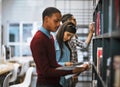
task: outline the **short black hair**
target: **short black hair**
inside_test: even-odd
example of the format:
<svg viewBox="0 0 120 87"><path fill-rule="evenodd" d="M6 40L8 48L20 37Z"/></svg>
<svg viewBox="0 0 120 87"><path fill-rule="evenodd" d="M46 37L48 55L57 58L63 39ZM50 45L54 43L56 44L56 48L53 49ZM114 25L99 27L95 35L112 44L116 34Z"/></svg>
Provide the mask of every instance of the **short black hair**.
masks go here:
<svg viewBox="0 0 120 87"><path fill-rule="evenodd" d="M65 22L73 16L72 14L68 13L69 14L65 14L63 15L61 20L63 24Z"/></svg>
<svg viewBox="0 0 120 87"><path fill-rule="evenodd" d="M56 13L60 13L61 14L60 10L54 7L49 7L47 8L43 11L42 16L43 22L45 17L46 16L52 16L52 14Z"/></svg>

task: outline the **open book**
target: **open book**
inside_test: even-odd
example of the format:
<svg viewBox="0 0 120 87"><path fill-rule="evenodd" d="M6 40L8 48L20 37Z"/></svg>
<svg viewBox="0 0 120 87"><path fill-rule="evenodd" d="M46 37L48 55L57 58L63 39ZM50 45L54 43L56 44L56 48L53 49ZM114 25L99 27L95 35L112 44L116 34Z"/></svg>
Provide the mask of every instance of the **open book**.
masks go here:
<svg viewBox="0 0 120 87"><path fill-rule="evenodd" d="M82 65L86 63L80 62L77 63L73 63L73 65L71 66L64 66L56 68L58 70L73 70L73 69L78 67L79 68L83 68L84 66Z"/></svg>
<svg viewBox="0 0 120 87"><path fill-rule="evenodd" d="M79 68L83 68L84 67L83 64L87 64L90 65L92 63L86 62L82 63L84 62L76 62L78 63L73 63L73 65L71 66L64 66L56 68L58 70L73 70L73 69L78 67ZM66 74L65 79L68 79L74 76L75 75L77 74L69 74L71 75L67 75ZM79 76L79 73L78 74Z"/></svg>

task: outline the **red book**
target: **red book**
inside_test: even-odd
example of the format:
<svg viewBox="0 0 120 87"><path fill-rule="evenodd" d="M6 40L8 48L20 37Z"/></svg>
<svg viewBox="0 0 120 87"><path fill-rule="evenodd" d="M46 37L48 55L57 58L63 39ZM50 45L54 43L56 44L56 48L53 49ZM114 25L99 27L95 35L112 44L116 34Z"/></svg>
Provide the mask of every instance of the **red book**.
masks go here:
<svg viewBox="0 0 120 87"><path fill-rule="evenodd" d="M116 24L118 28L119 25L119 0L115 0L115 8L116 20Z"/></svg>
<svg viewBox="0 0 120 87"><path fill-rule="evenodd" d="M102 52L103 54L102 50L103 51L102 47L98 47L97 50L97 71L100 75L100 69L102 61L101 62L102 58Z"/></svg>
<svg viewBox="0 0 120 87"><path fill-rule="evenodd" d="M96 35L100 35L100 12L101 11L97 12L96 25Z"/></svg>

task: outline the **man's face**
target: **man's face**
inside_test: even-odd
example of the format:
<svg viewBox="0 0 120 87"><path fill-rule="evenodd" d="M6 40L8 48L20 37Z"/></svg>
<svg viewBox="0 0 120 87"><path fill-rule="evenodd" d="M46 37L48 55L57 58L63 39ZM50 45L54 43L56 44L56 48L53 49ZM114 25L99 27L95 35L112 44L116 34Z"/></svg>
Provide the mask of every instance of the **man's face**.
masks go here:
<svg viewBox="0 0 120 87"><path fill-rule="evenodd" d="M58 28L60 25L61 18L61 14L59 13L54 13L51 17L47 17L46 19L47 21L46 20L47 28L48 30L54 32L56 32Z"/></svg>

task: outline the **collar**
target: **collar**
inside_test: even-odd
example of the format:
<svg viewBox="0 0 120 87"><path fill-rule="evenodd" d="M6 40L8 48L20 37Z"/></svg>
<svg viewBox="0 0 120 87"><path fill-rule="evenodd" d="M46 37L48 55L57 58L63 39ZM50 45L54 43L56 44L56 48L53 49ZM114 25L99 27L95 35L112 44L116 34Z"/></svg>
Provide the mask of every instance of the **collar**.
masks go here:
<svg viewBox="0 0 120 87"><path fill-rule="evenodd" d="M44 33L50 40L51 35L50 37L50 32L42 26L41 25L40 30L43 34Z"/></svg>

